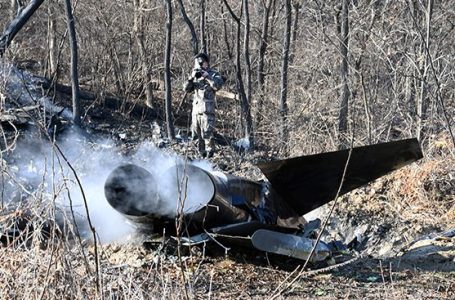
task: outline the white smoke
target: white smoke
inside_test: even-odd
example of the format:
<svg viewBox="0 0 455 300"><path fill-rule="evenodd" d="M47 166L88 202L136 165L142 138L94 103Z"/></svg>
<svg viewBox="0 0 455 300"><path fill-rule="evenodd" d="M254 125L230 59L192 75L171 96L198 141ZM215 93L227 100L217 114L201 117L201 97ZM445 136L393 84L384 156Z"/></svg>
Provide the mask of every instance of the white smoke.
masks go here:
<svg viewBox="0 0 455 300"><path fill-rule="evenodd" d="M160 197L164 200L163 203L168 203L160 209L160 214L170 217L175 217L179 212L188 213L194 212L204 207L212 198L215 191L211 180L206 173L199 169L191 168L187 165L178 165L178 167L170 169L162 175L159 183L160 191Z"/></svg>
<svg viewBox="0 0 455 300"><path fill-rule="evenodd" d="M137 151L131 158L130 162L143 167L152 174L155 179L160 198L160 206L156 208L156 213L160 215L172 218L176 216L179 212L188 213L196 211L204 207L211 198L214 191L213 186L205 173L190 169L188 165L194 165L209 172L213 170L212 165L207 161L197 161L191 162L184 158L173 153L166 153L158 149L151 143L144 143L139 146Z"/></svg>
<svg viewBox="0 0 455 300"><path fill-rule="evenodd" d="M18 179L23 186L33 193L35 200L40 201L55 199L56 205L62 208L70 218L70 199L72 203L72 208L76 215L79 229L84 237L89 237L86 213L81 188L84 192L88 205L90 217L98 235L103 243L114 241L133 233L133 228L124 219L121 215L111 208L104 198L103 188L105 179L113 165L119 164L122 158L110 141L99 141L95 143L88 143L78 135L74 134L65 137L63 142L58 144L68 161L75 170L77 175L81 182L80 188L73 173L66 162L55 150L50 142L43 139L26 139L18 141L17 145L12 157L8 159L12 172L11 176ZM44 191L38 199L36 191L40 188Z"/></svg>
<svg viewBox="0 0 455 300"><path fill-rule="evenodd" d="M88 142L76 133L65 137L58 144L67 159L75 170L79 179L87 201L90 219L102 243L117 242L125 241L127 237L134 233L134 227L119 213L109 205L104 196L104 186L107 176L118 166L127 163L137 164L153 174L160 181L156 183L162 192L163 201L158 213L164 216L174 217L181 208L179 201L184 201L183 212L191 212L197 210L206 204L208 196L211 192L206 180L199 181L197 176L191 179L188 185L177 185L185 181L184 174L180 171L177 178L177 172L165 171L176 165L184 165L189 162L174 153L166 153L158 149L150 142L145 142L137 147L137 151L129 156L122 155L120 150L110 140L99 140L95 142ZM72 171L62 157L55 152L50 142L41 139L19 141L13 155L8 158L8 165L13 169L10 173L18 178L31 191L40 188L51 198L56 194L56 202L69 216L70 204L69 194L71 199L73 211L79 216L78 221L82 236L90 238L91 234L88 229L86 211L81 190ZM198 167L211 172L212 168L208 162L197 162ZM179 189L181 193L179 198Z"/></svg>

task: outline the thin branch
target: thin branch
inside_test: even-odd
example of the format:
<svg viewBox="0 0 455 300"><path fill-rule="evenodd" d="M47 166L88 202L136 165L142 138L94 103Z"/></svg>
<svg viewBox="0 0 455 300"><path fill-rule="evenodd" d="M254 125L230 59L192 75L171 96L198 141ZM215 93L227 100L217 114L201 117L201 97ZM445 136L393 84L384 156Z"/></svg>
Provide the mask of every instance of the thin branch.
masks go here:
<svg viewBox="0 0 455 300"><path fill-rule="evenodd" d="M240 23L240 19L235 13L227 2L226 0L223 0L224 3L232 17L238 24Z"/></svg>
<svg viewBox="0 0 455 300"><path fill-rule="evenodd" d="M320 241L322 234L327 226L328 222L332 215L334 210L337 205L337 202L343 186L350 160L353 148L354 135L352 135L350 148L349 149L348 156L344 168L340 184L338 188L337 193L334 199L334 201L328 214L319 232L315 243L312 248L308 257L304 264L301 268L298 275L293 278L287 285L284 289L280 290L279 289L281 285L275 289L274 294L270 299L274 299L279 296L282 292L288 288L306 273L306 268L309 262L314 254L317 247ZM294 273L296 273L299 268L298 266L291 274L291 275L286 278L284 282L291 278ZM319 269L315 271L320 271Z"/></svg>
<svg viewBox="0 0 455 300"><path fill-rule="evenodd" d="M437 89L437 99L440 103L443 111L444 116L449 133L451 137L452 142L455 148L455 138L451 127L451 123L452 119L449 116L445 107L445 103L441 94L441 86L439 80L439 79L436 74L436 70L434 66L433 59L428 46L428 43L424 43L424 48L427 55L429 59L430 66L433 74ZM414 23L419 33L419 34L423 40L425 39L424 34L418 29L417 25L417 21L415 15L411 12L413 11L409 10Z"/></svg>

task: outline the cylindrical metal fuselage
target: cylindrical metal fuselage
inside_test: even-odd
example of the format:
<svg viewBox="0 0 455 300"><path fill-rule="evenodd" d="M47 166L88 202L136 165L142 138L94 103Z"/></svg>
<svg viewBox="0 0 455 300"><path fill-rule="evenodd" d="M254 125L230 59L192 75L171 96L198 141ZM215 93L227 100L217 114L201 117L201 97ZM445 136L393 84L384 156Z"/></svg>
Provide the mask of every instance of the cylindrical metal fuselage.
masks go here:
<svg viewBox="0 0 455 300"><path fill-rule="evenodd" d="M105 185L105 196L110 205L125 216L143 228L157 231L167 226L175 228L175 217L183 214L187 230L197 232L204 228L209 228L252 220L267 224L295 227L302 221L296 214L280 201L279 196L265 183L260 183L221 173L211 173L192 164L176 165L158 174L154 174L139 166L132 164L125 164L114 169L107 179Z"/></svg>

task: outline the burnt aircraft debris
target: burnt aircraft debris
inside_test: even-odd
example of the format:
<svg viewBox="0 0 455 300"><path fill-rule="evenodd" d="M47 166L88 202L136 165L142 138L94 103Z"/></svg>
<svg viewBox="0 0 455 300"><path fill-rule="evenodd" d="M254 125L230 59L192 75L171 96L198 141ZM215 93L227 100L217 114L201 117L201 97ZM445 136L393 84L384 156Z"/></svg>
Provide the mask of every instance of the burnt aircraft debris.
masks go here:
<svg viewBox="0 0 455 300"><path fill-rule="evenodd" d="M343 150L268 162L257 164L269 181L258 182L218 172L210 172L191 164L176 164L158 175L137 165L131 164L122 165L113 170L105 182L105 196L110 205L142 230L159 233L165 232L171 235L177 234L175 220L176 216L182 216L184 227L181 231L184 245L191 245L215 240L221 244L249 246L264 251L294 257L300 259L307 259L315 241L309 232L315 232L302 216L307 213L333 200L340 189L340 196L390 172L422 158L421 148L416 138L355 148L351 150ZM310 261L314 262L324 260L331 256L331 246L321 241ZM171 184L160 184L160 180L165 177L171 178ZM343 173L347 163L347 169L343 179Z"/></svg>

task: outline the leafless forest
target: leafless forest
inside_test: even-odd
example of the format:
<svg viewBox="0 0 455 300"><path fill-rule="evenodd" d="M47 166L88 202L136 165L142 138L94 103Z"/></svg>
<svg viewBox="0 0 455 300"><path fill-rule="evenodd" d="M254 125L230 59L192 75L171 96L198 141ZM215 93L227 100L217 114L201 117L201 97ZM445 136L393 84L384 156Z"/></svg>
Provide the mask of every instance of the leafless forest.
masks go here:
<svg viewBox="0 0 455 300"><path fill-rule="evenodd" d="M448 134L454 112L454 11L452 1L340 1L246 1L242 3L234 1L172 1L169 18L164 1L121 1L109 2L84 0L73 3L78 51L78 69L80 86L96 94L97 105L103 102L103 94L111 93L127 102L142 103L146 100L164 118L164 95L153 88L164 89L165 72L170 74L169 88L174 109L182 96L181 87L192 67L194 54L204 50L212 57L212 65L228 80L224 90L236 94L218 101L223 113L234 111L235 119L221 121L220 127L233 132L237 137L252 136L259 143L284 144L291 154L316 152L336 148L354 136L355 143L362 144L414 136L418 136L424 145L441 134ZM35 72L69 85L71 63L64 1L44 1L7 50L4 59L32 67ZM16 14L16 1L1 4L2 26ZM172 20L170 31L170 63L165 65L166 23ZM184 10L188 24L182 16Z"/></svg>
<svg viewBox="0 0 455 300"><path fill-rule="evenodd" d="M178 113L184 94L182 87L193 67L195 53L209 53L212 67L222 74L226 83L217 96L217 132L234 140L246 138L255 146L245 158L233 155L238 161L228 163L241 166L234 172L253 177L248 156L290 157L413 137L419 138L425 155L424 161L357 193L354 206L344 203L338 213L345 216L357 207L369 221L369 213L405 222L409 239L432 230L445 230L455 225L454 139L455 113L455 1L413 0L307 0L194 0L126 0L118 1L96 0L2 0L0 7L0 63L13 65L49 80L46 91L57 104L71 108L73 121L83 127L90 123L102 108L115 106L116 117L106 122L137 121L131 116L139 110L138 126L126 134L141 130L141 136L152 136L155 121L169 140L187 129L191 99L187 99ZM50 239L59 241L48 246L2 247L0 253L1 298L81 298L133 299L166 298L176 299L223 298L350 298L452 298L455 292L453 272L416 274L414 270L396 271L375 261L364 261L341 271L340 275L314 277L266 263L256 264L244 258L232 259L207 258L202 253L173 259L139 246L87 245L87 241L64 239L53 233ZM36 11L12 39L5 32L26 7L33 3L37 5ZM1 173L9 168L4 158L14 147L15 139L7 136L2 126ZM32 205L32 219L42 227L51 226L43 215L44 208ZM0 114L7 113L8 99L0 97ZM361 283L346 275L361 273L367 280ZM51 200L45 210L47 216L56 214ZM29 192L33 199L51 196ZM378 280L377 285L364 270L374 273ZM378 204L366 209L363 205L379 199ZM12 222L2 216L2 224Z"/></svg>

